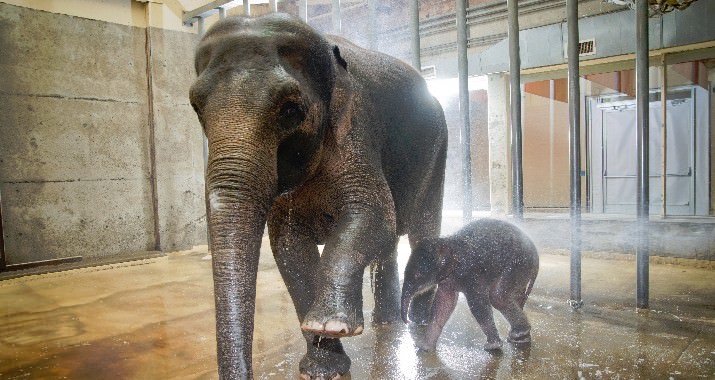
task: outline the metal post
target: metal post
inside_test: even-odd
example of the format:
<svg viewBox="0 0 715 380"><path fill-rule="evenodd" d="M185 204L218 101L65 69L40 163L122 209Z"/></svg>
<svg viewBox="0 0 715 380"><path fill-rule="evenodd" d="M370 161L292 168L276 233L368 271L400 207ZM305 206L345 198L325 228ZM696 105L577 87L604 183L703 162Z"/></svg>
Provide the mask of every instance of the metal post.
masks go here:
<svg viewBox="0 0 715 380"><path fill-rule="evenodd" d="M648 226L649 210L649 82L649 68L648 13L648 0L636 0L636 94L637 112L636 119L637 123L636 138L638 156L637 220L638 227L637 266L637 309L648 309L649 283L649 243L648 238L649 230Z"/></svg>
<svg viewBox="0 0 715 380"><path fill-rule="evenodd" d="M271 12L276 13L278 12L277 1L278 0L269 0L269 5Z"/></svg>
<svg viewBox="0 0 715 380"><path fill-rule="evenodd" d="M470 147L471 143L470 134L468 72L467 42L468 44L466 16L467 0L457 0L456 13L458 52L459 101L460 118L462 123L461 134L462 160L463 214L463 219L465 223L469 222L472 217L472 193L471 156Z"/></svg>
<svg viewBox="0 0 715 380"><path fill-rule="evenodd" d="M333 33L337 35L342 35L341 18L341 7L340 0L332 0L332 21Z"/></svg>
<svg viewBox="0 0 715 380"><path fill-rule="evenodd" d="M662 169L661 196L662 204L661 211L661 215L664 219L667 215L667 63L666 54L664 53L661 57L661 107L661 117L662 121L661 128L662 152L661 171Z"/></svg>
<svg viewBox="0 0 715 380"><path fill-rule="evenodd" d="M511 106L511 135L512 171L512 206L514 218L519 221L523 219L523 186L522 153L521 92L519 38L518 7L517 0L507 0L509 29L508 33L509 43L510 65L510 84Z"/></svg>
<svg viewBox="0 0 715 380"><path fill-rule="evenodd" d="M411 29L411 42L412 62L412 66L419 72L421 72L420 40L419 27L419 0L411 0L410 5L410 15L411 21L410 25Z"/></svg>
<svg viewBox="0 0 715 380"><path fill-rule="evenodd" d="M299 18L306 22L307 24L308 20L308 0L299 0L298 3Z"/></svg>
<svg viewBox="0 0 715 380"><path fill-rule="evenodd" d="M4 232L2 214L2 197L0 193L0 272L6 271L7 263L5 252L4 237Z"/></svg>
<svg viewBox="0 0 715 380"><path fill-rule="evenodd" d="M208 141L207 137L202 130L202 139L204 174L204 178L206 178L207 171L208 165L208 156L209 150L208 145ZM208 226L210 208L207 188L206 188L205 195L206 211L207 233L207 244L210 251L210 232ZM197 24L198 34L201 38L205 32L204 17L197 17Z"/></svg>
<svg viewBox="0 0 715 380"><path fill-rule="evenodd" d="M218 8L219 14L219 19L224 19L226 16L226 9L224 7L220 7Z"/></svg>
<svg viewBox="0 0 715 380"><path fill-rule="evenodd" d="M378 15L377 10L377 4L378 0L367 0L368 6L368 23L369 28L368 33L368 42L369 48L373 50L377 50L377 19Z"/></svg>
<svg viewBox="0 0 715 380"><path fill-rule="evenodd" d="M243 6L244 16L251 16L250 5L250 4L249 0L243 0Z"/></svg>
<svg viewBox="0 0 715 380"><path fill-rule="evenodd" d="M152 53L151 28L150 22L151 20L151 3L146 3L146 14L147 26L145 32L145 57L147 62L146 67L148 111L149 142L150 166L150 182L152 198L154 238L154 250L161 251L161 244L158 197L158 178L157 173L156 150L155 115L153 93L153 76Z"/></svg>
<svg viewBox="0 0 715 380"><path fill-rule="evenodd" d="M581 297L581 182L580 117L579 33L578 18L578 7L577 0L567 0L568 48L568 67L570 143L570 225L571 229L570 284L571 295L569 303L575 310L584 305Z"/></svg>

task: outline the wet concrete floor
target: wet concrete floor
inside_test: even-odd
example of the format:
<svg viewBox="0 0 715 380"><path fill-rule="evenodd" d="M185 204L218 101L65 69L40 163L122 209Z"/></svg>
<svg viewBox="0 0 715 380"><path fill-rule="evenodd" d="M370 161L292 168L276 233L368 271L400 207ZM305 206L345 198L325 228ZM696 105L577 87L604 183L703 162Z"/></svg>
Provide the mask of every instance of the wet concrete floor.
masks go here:
<svg viewBox="0 0 715 380"><path fill-rule="evenodd" d="M569 257L542 251L540 273L525 310L532 323L533 342L529 348L517 348L506 343L501 355L488 354L481 349L485 339L462 298L440 338L436 353L417 352L412 341L422 330L402 324L374 325L368 322L373 303L368 275L364 282L366 329L361 336L344 339L344 345L352 360L351 372L342 378L360 379L715 379L715 271L691 266L650 264L650 312L635 312L635 262L631 260L583 258L583 308L574 312L567 303L569 292ZM211 262L204 246L192 250L172 253L157 258L23 277L0 281L0 379L217 379L216 371ZM260 267L253 360L256 379L297 379L299 362L306 349L293 308L265 240ZM509 327L497 312L497 324L503 339ZM400 259L403 265L410 248L403 240L400 246Z"/></svg>

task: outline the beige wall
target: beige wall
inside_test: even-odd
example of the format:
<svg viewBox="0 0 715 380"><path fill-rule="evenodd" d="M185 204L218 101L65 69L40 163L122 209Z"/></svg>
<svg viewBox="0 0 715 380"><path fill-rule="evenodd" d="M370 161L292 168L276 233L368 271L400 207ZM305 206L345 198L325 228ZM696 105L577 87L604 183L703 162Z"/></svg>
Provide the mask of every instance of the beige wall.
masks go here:
<svg viewBox="0 0 715 380"><path fill-rule="evenodd" d="M183 6L176 0L146 0L142 1L132 0L105 0L99 1L77 0L2 0L0 2L8 4L54 13L79 17L130 26L141 27L151 26L164 29L193 32L195 28L182 26Z"/></svg>

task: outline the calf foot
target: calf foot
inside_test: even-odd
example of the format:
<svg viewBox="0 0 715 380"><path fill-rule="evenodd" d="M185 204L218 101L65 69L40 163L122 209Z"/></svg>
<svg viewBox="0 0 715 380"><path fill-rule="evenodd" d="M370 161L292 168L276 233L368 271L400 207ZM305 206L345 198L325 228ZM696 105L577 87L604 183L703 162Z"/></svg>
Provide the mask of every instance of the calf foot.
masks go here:
<svg viewBox="0 0 715 380"><path fill-rule="evenodd" d="M512 329L509 333L508 340L510 343L519 344L531 343L530 328L520 330Z"/></svg>
<svg viewBox="0 0 715 380"><path fill-rule="evenodd" d="M300 362L299 366L301 379L318 379L322 380L333 379L337 379L349 371L351 363L350 359L344 350L341 343L338 339L314 336L308 344L307 352Z"/></svg>

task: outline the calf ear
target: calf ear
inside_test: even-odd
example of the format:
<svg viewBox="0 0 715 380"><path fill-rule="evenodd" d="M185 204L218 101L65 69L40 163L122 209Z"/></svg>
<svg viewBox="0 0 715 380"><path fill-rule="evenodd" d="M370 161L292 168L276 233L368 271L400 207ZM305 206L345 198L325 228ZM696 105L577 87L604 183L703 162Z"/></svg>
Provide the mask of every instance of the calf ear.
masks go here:
<svg viewBox="0 0 715 380"><path fill-rule="evenodd" d="M347 70L348 64L342 56L338 46L334 45L332 49L335 62L334 69L335 75L334 88L332 89L330 109L330 121L332 130L338 143L344 140L351 128L352 102L353 89L349 74Z"/></svg>
<svg viewBox="0 0 715 380"><path fill-rule="evenodd" d="M438 283L452 276L454 272L455 268L456 261L453 254L451 247L443 242L440 242L436 250L437 260L437 275Z"/></svg>

